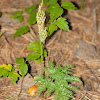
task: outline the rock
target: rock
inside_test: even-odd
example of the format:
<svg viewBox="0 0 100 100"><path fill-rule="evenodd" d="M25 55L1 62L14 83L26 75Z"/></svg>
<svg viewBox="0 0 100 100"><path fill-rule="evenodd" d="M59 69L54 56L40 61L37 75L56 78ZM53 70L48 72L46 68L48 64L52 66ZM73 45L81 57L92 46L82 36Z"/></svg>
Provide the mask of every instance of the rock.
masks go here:
<svg viewBox="0 0 100 100"><path fill-rule="evenodd" d="M36 82L30 74L29 73L24 77L22 85L22 89L25 88L23 89L28 89L34 85L36 84ZM22 78L18 81L18 84L21 84Z"/></svg>

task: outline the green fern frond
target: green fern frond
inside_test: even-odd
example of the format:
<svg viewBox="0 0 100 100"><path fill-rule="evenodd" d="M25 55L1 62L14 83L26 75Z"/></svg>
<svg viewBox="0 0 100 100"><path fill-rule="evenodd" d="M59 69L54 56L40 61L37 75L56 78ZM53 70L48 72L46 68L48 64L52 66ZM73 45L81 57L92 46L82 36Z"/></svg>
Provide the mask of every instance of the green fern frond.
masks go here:
<svg viewBox="0 0 100 100"><path fill-rule="evenodd" d="M49 63L49 67L52 68L54 67L54 62L53 64L52 59L50 59Z"/></svg>
<svg viewBox="0 0 100 100"><path fill-rule="evenodd" d="M50 60L49 65L49 67L47 68L44 67L44 70L48 72L49 76L50 77L44 76L39 74L36 79L37 82L38 80L37 84L40 85L39 90L37 94L38 95L45 91L46 93L45 92L45 97L47 97L52 93L54 92L54 96L53 100L68 100L73 97L73 93L74 92L70 91L70 89L73 90L78 90L78 88L68 83L71 82L76 81L80 83L82 83L80 79L77 77L69 75L69 74L73 74L71 72L71 68L73 67L72 65L68 66L62 67L59 65L58 64L55 68L53 61L52 63L52 60Z"/></svg>
<svg viewBox="0 0 100 100"><path fill-rule="evenodd" d="M66 87L69 89L76 90L80 90L78 88L70 84Z"/></svg>
<svg viewBox="0 0 100 100"><path fill-rule="evenodd" d="M65 77L68 82L73 82L74 81L78 82L82 84L82 81L77 77L68 75Z"/></svg>
<svg viewBox="0 0 100 100"><path fill-rule="evenodd" d="M71 67L72 68L74 67L71 65L68 66L64 67L63 66L61 72L68 74L74 74L70 71L72 71Z"/></svg>
<svg viewBox="0 0 100 100"><path fill-rule="evenodd" d="M37 96L41 94L42 92L46 91L46 86L44 85L40 85L39 89L36 95Z"/></svg>
<svg viewBox="0 0 100 100"><path fill-rule="evenodd" d="M51 93L55 91L56 85L52 82L51 81L48 85L48 86L45 96L46 97L51 94Z"/></svg>

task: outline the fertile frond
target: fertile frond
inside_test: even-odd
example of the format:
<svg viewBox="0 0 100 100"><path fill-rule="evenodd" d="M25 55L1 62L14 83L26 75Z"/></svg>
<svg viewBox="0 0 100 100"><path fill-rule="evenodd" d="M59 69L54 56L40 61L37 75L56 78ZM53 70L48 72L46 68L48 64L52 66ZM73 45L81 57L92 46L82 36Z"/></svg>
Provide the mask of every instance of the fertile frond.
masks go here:
<svg viewBox="0 0 100 100"><path fill-rule="evenodd" d="M39 6L36 18L37 19L37 23L39 32L39 37L41 42L44 43L45 40L47 36L46 26L44 29L45 18L46 19L44 11L42 10L43 2L39 5Z"/></svg>

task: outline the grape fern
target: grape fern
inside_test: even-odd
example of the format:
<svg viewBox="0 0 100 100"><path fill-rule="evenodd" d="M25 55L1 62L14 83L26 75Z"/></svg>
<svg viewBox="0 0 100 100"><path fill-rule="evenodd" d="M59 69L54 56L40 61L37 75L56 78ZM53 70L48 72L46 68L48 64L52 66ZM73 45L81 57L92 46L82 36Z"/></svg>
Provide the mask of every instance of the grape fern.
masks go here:
<svg viewBox="0 0 100 100"><path fill-rule="evenodd" d="M49 76L49 77L42 75L39 74L35 79L37 82L38 80L37 84L40 85L39 88L38 93L37 91L37 95L41 94L42 92L46 91L45 96L46 97L50 95L50 94L54 92L54 96L53 100L68 100L73 97L72 94L73 96L73 92L70 90L78 90L78 88L70 84L69 83L69 82L73 82L74 81L78 82L82 84L81 80L77 77L73 76L70 75L74 73L71 72L71 68L74 66L71 65L63 67L62 67L59 65L58 65L55 67L51 59L49 62L49 67L47 68L44 67L44 70L48 72Z"/></svg>
<svg viewBox="0 0 100 100"><path fill-rule="evenodd" d="M28 47L28 50L32 50L33 52L26 56L26 61L23 59L25 58L21 57L16 59L16 62L17 66L15 67L9 64L7 65L0 65L0 77L9 77L13 81L14 85L20 76L24 77L28 72L28 66L25 62L31 60L33 60L38 63L41 63L41 74L38 74L35 78L35 79L37 82L36 86L37 85L39 85L39 89L38 90L37 95L42 94L40 93L45 92L45 98L51 95L51 93L54 93L54 97L53 100L68 100L73 97L73 92L70 90L78 90L78 88L70 84L74 81L81 83L82 84L81 80L78 77L72 76L71 68L74 67L71 65L62 67L59 65L55 66L51 59L49 62L49 66L47 69L44 64L43 66L43 60L45 63L44 57L48 56L47 55L47 53L46 49L44 49L46 44L45 43L46 38L53 34L53 33L59 29L62 29L66 31L69 31L69 26L67 21L66 18L63 17L63 14L65 10L72 10L76 9L75 5L69 1L63 1L59 6L58 0L40 0L42 1L40 5L39 4L38 12L35 12L35 10L38 6L37 4L33 5L29 8L25 8L25 13L26 11L29 15L29 16L28 20L26 20L22 13L22 11L16 11L11 17L15 19L17 18L19 21L20 23L23 19L25 23L25 25L19 28L13 36L14 37L16 37L24 34L30 31L33 35L35 39L36 40L38 40L36 35L35 34L32 30L32 26L31 25L35 24L37 21L37 24L39 32L39 41L36 41L34 43L30 43ZM45 22L46 18L45 13L42 9L42 6L45 4L47 6L46 13L48 13L50 17L49 21L46 23L46 27L45 25ZM46 71L47 71L49 76L43 75L45 70ZM18 70L19 73L20 71L21 75L17 73L15 69L19 69Z"/></svg>

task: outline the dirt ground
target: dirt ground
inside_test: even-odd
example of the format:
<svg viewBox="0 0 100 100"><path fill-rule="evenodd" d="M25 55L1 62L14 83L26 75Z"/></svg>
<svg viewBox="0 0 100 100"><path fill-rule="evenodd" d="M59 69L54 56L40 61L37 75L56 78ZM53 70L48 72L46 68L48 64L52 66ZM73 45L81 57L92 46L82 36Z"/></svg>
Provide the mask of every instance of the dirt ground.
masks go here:
<svg viewBox="0 0 100 100"><path fill-rule="evenodd" d="M73 68L74 76L75 76L79 77L83 82L83 86L81 90L79 91L75 91L75 98L72 99L75 100L100 100L100 0L85 0L84 2L84 6L82 9L72 10L69 11L63 16L68 19L68 21L70 24L70 32L59 30L46 42L46 48L48 52L48 57L46 57L46 66L49 66L48 65L49 58L53 58L52 59L56 64L60 64L63 66L67 65L72 64L76 67ZM28 33L18 37L14 38L12 37L13 35L20 26L25 25L25 22L19 23L17 19L13 19L10 17L14 12L18 10L22 10L23 11L25 7L29 7L34 4L39 4L39 0L0 0L0 12L2 12L2 16L0 19L1 31L0 29L2 35L0 38L0 65L5 64L10 64L8 63L15 65L15 59L19 57L25 57L31 52L27 50L27 45L31 42L35 42L35 40L32 34ZM49 97L46 99L44 99L42 95L38 97L30 96L28 92L29 87L33 86L36 83L33 78L36 75L40 72L40 64L36 64L32 61L30 61L31 69L31 75L27 74L23 80L22 87L21 84L21 80L23 79L19 79L18 83L14 85L13 84L10 80L9 78L5 78L1 77L0 80L0 100L18 100L19 96L19 100L52 100L53 96L53 95ZM37 36L38 38L38 33L37 26L36 24L32 26L34 32ZM78 6L80 6L80 0L68 0L73 2ZM79 87L81 87L76 83L72 83L75 85ZM27 20L27 16L28 17L26 13L24 13L25 16ZM63 1L65 0L60 0Z"/></svg>

